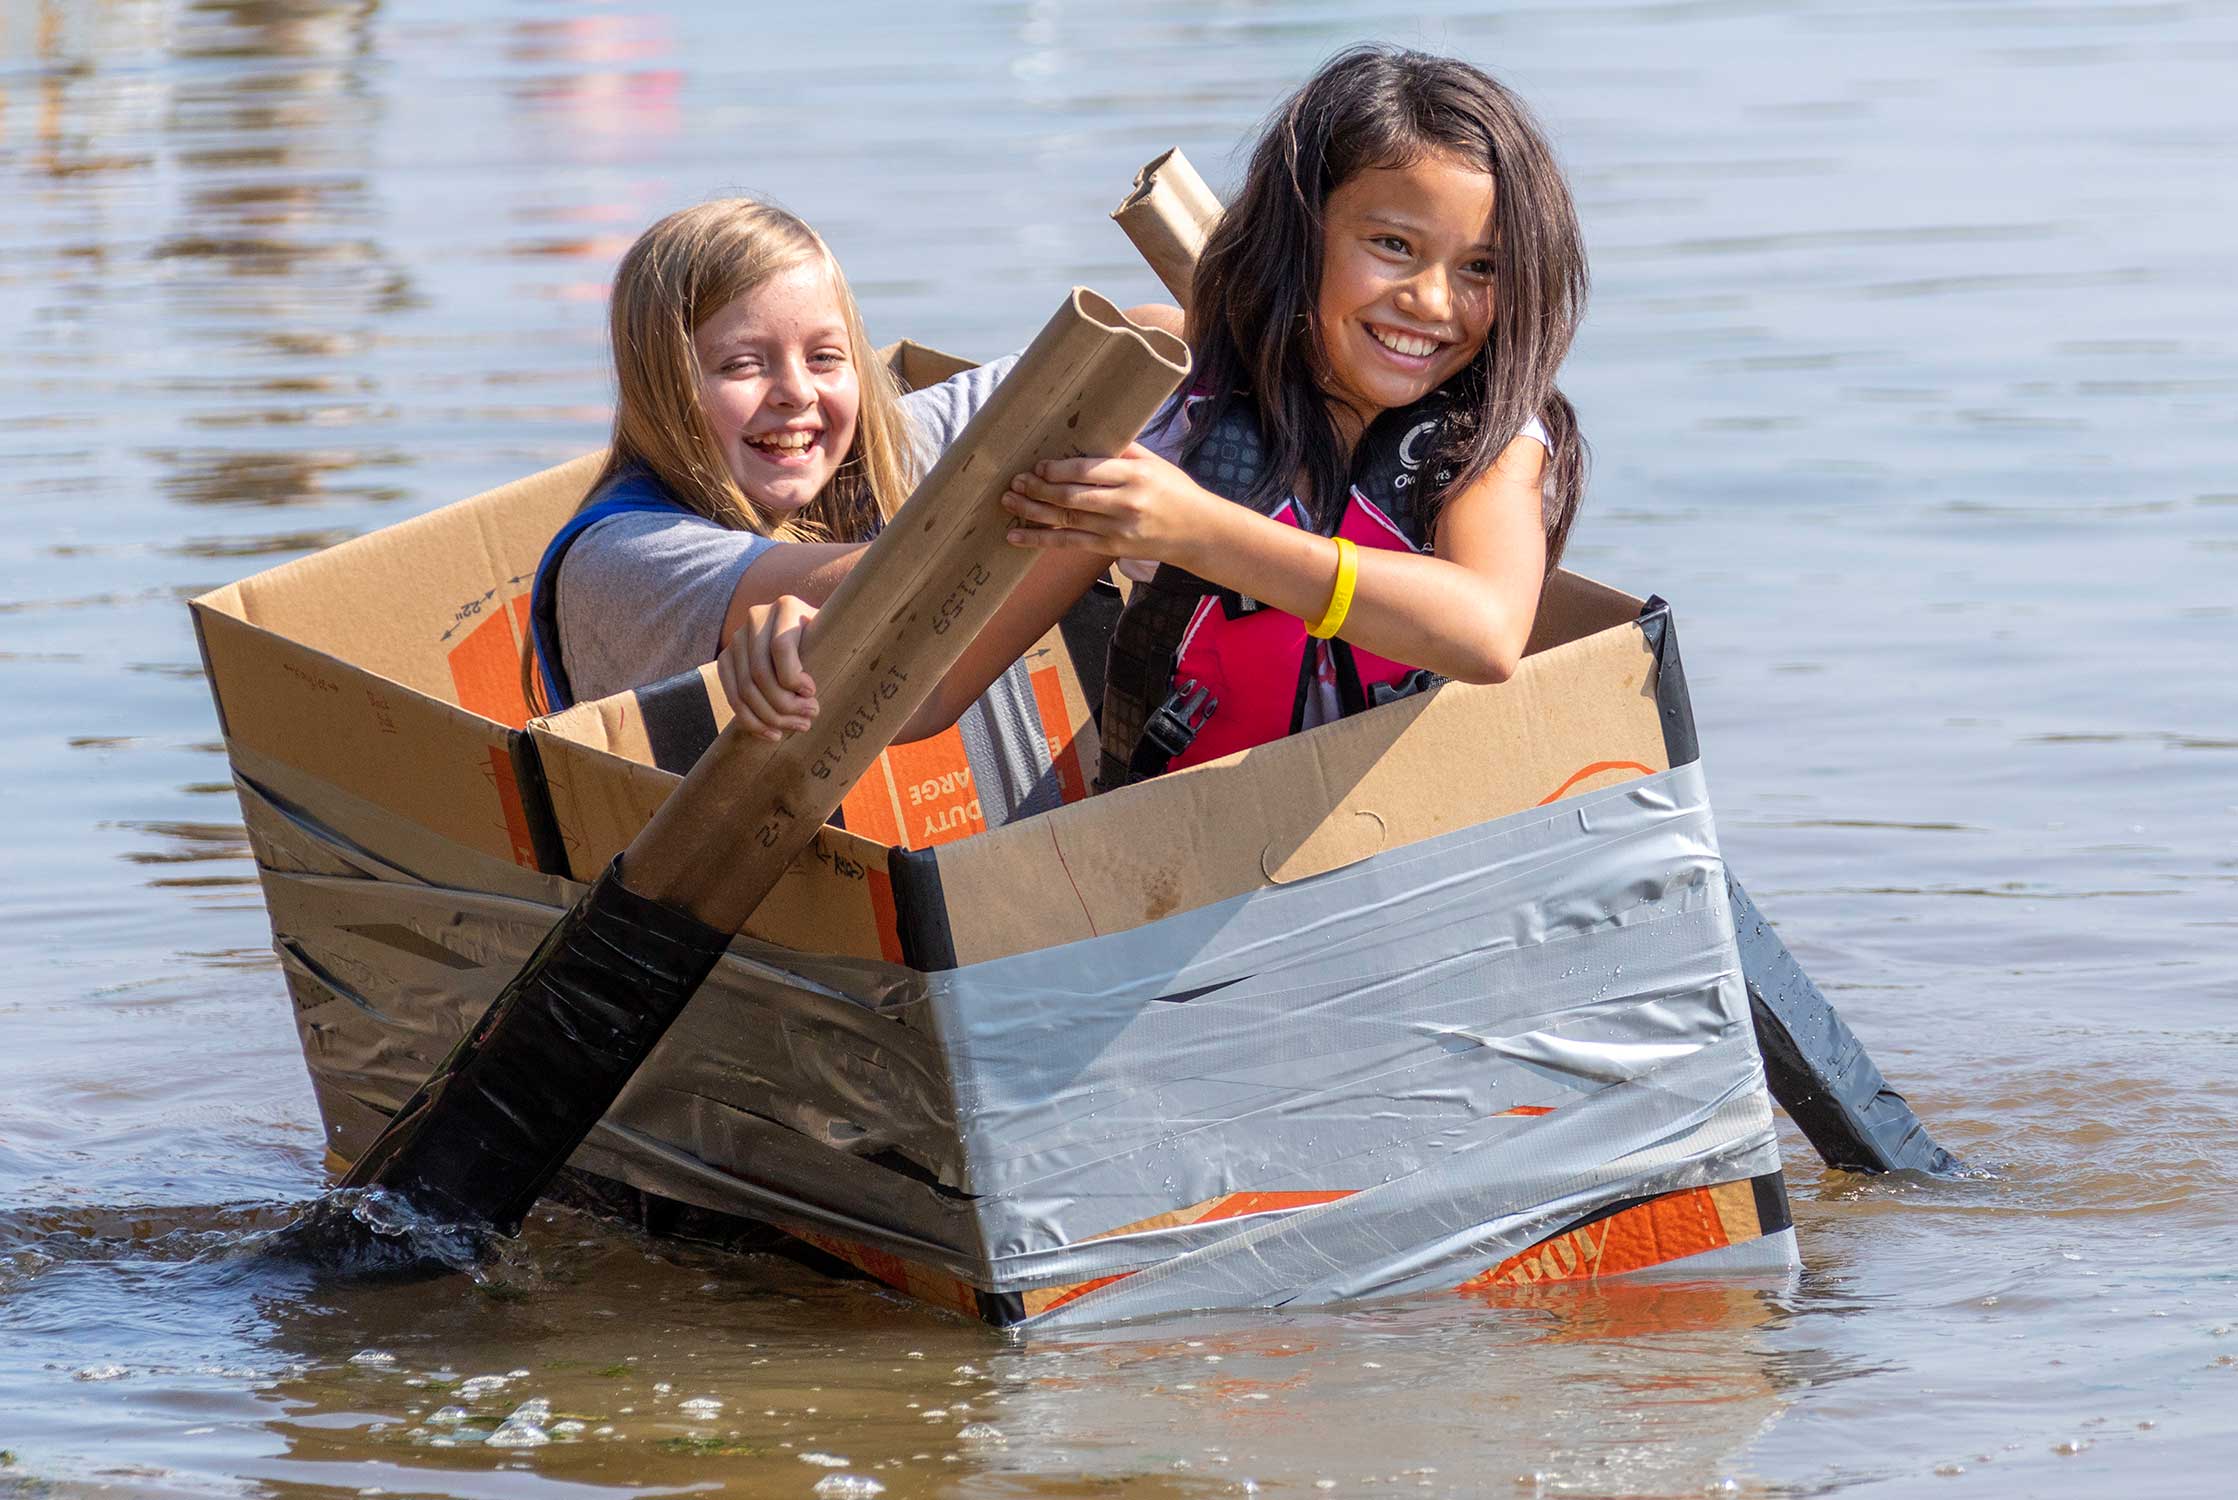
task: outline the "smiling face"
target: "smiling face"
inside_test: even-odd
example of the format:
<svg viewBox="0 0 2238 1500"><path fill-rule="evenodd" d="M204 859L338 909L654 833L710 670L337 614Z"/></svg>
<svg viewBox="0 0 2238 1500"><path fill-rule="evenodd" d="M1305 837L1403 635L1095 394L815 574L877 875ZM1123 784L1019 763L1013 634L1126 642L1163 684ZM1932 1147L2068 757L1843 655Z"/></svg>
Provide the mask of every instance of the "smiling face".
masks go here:
<svg viewBox="0 0 2238 1500"><path fill-rule="evenodd" d="M774 275L709 316L693 334L700 370L700 401L728 469L744 495L773 518L793 515L816 499L851 451L862 392L841 301L829 269L815 258Z"/></svg>
<svg viewBox="0 0 2238 1500"><path fill-rule="evenodd" d="M1490 332L1496 307L1493 251L1495 182L1490 173L1451 155L1432 152L1407 166L1362 169L1331 192L1324 207L1324 253L1316 310L1329 395L1363 427L1381 412L1420 400L1465 368L1477 356Z"/></svg>

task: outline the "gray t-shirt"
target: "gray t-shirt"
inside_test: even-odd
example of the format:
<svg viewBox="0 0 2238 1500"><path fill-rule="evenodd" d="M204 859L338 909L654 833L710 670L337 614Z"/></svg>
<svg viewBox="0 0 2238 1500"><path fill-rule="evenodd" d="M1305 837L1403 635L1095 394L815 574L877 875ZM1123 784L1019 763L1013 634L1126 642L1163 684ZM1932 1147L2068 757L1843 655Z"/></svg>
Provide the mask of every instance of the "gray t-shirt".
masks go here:
<svg viewBox="0 0 2238 1500"><path fill-rule="evenodd" d="M586 529L568 550L558 570L557 623L563 657L577 701L587 701L667 679L711 661L720 652L722 624L738 582L755 560L779 542L693 515L635 512L607 518ZM901 403L922 471L930 469L1017 361L1013 354L902 397Z"/></svg>

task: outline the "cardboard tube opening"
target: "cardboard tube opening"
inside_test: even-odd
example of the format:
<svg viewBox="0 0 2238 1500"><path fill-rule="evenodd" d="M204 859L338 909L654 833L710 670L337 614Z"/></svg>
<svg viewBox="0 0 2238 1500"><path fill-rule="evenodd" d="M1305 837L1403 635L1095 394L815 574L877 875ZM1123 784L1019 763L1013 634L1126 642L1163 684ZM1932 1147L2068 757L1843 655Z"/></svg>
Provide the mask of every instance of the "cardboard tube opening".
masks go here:
<svg viewBox="0 0 2238 1500"><path fill-rule="evenodd" d="M1195 268L1210 234L1224 210L1219 200L1179 149L1170 149L1144 166L1137 174L1131 190L1111 215L1184 310L1189 306Z"/></svg>
<svg viewBox="0 0 2238 1500"><path fill-rule="evenodd" d="M1189 352L1185 342L1165 330L1134 322L1106 298L1088 288L1078 286L1073 293L1073 305L1083 318L1114 333L1130 332L1142 339L1152 354L1175 369L1177 380L1189 367Z"/></svg>
<svg viewBox="0 0 2238 1500"><path fill-rule="evenodd" d="M1116 219L1130 209L1144 202L1155 189L1157 175L1178 153L1179 148L1168 148L1139 169L1129 192L1111 215Z"/></svg>

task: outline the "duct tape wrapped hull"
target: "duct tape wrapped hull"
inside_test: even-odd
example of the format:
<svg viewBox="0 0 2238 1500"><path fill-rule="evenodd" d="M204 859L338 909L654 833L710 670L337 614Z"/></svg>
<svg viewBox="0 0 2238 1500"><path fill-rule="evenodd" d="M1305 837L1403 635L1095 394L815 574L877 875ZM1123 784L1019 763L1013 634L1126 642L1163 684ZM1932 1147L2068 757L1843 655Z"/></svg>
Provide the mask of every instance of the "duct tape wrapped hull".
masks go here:
<svg viewBox="0 0 2238 1500"><path fill-rule="evenodd" d="M1667 614L1566 573L1555 578L1524 670L1501 688L1449 687L1257 750L1091 800L1075 773L1054 811L977 796L970 777L985 748L900 747L848 807L783 881L571 1163L650 1195L768 1222L926 1300L998 1323L1041 1326L1631 1274L1784 1273L1796 1257L1727 891ZM524 726L467 706L489 683L460 669L457 601L413 594L463 550L438 513L198 600L196 614L309 1068L337 1158L358 1155L669 789L723 715L719 697L685 681ZM489 553L482 590L503 600L590 472L581 466L457 506ZM1097 632L1080 621L1027 660L1039 767L1092 763L1092 723L1079 711ZM383 629L361 641L332 634L356 610Z"/></svg>
<svg viewBox="0 0 2238 1500"><path fill-rule="evenodd" d="M576 1160L664 1197L774 1221L910 1287L1007 1322L1103 1320L1198 1307L1271 1306L1650 1269L1777 1269L1793 1262L1770 1112L1733 944L1731 913L1698 767L1682 767L1102 937L929 974L880 960L816 957L741 939ZM343 1141L357 1145L469 1023L560 915L560 904L398 880L266 867L265 885L311 1063L330 1111L358 1116ZM244 801L267 849L316 835L244 779Z"/></svg>

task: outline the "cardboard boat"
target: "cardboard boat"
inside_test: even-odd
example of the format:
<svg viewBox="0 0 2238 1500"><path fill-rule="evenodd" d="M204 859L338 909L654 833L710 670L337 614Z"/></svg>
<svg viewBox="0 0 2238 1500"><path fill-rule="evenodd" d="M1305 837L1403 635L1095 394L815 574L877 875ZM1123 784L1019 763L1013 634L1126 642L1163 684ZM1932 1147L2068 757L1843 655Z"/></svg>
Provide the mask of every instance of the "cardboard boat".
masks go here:
<svg viewBox="0 0 2238 1500"><path fill-rule="evenodd" d="M570 1165L639 1195L763 1221L922 1299L1003 1325L1090 1322L1165 1312L1649 1274L1785 1271L1797 1262L1770 1111L1669 610L1565 571L1551 578L1522 669L1500 687L1448 686L1230 758L1091 799L1102 650L1116 608L1094 594L1026 657L1033 731L1046 739L1050 809L990 827L962 731L887 751L785 878ZM520 694L519 656L533 564L599 471L595 454L218 589L191 606L333 1162L357 1156L592 878L639 829L728 716L710 670L532 721ZM910 344L888 352L905 386L943 378L963 363Z"/></svg>

